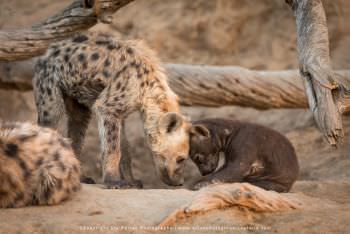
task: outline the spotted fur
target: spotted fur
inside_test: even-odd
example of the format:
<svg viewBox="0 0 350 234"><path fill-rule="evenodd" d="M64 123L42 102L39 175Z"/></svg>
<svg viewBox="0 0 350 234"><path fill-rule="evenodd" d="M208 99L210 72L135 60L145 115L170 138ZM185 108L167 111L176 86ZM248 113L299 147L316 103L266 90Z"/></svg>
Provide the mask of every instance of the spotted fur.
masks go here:
<svg viewBox="0 0 350 234"><path fill-rule="evenodd" d="M73 38L52 45L36 65L36 72L33 83L38 114L38 124L56 129L59 120L65 111L68 115L68 133L72 141L75 152L79 155L87 126L92 112L96 113L100 136L103 171L103 181L108 187L117 188L129 185L124 181L120 181L122 176L118 170L121 159L120 144L120 139L122 120L132 112L136 110L140 111L143 120L146 137L152 150L156 164L164 181L169 184L177 185L182 182L183 163L178 163L180 158L187 158L189 149L189 125L179 113L178 98L168 86L165 73L154 53L140 41L122 41L106 35L92 34L80 34Z"/></svg>
<svg viewBox="0 0 350 234"><path fill-rule="evenodd" d="M0 208L21 207L31 205L54 205L70 198L74 193L80 189L80 165L74 154L69 142L54 131L46 128L41 128L28 123L4 123L0 122Z"/></svg>

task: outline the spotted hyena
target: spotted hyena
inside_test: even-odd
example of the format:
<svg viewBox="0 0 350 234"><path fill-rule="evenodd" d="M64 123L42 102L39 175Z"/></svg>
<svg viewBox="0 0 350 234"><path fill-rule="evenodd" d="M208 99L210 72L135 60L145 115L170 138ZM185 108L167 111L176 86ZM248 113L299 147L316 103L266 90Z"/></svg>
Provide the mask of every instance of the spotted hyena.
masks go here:
<svg viewBox="0 0 350 234"><path fill-rule="evenodd" d="M189 132L191 126L179 112L178 98L168 85L165 73L154 53L140 41L122 41L107 35L93 34L80 34L71 39L65 40L52 45L37 63L35 77L33 83L38 114L38 124L56 129L62 113L66 112L68 116L68 135L72 140L73 148L78 156L81 151L82 143L92 112L96 113L100 139L103 176L103 181L107 188L122 188L139 185L133 180L129 165L125 166L129 161L125 156L121 158L120 143L121 128L123 119L136 110L140 111L144 125L145 135L152 151L154 160L160 175L164 182L170 185L180 185L183 181L183 173L184 161L188 158L189 148ZM128 168L124 172L123 168Z"/></svg>
<svg viewBox="0 0 350 234"><path fill-rule="evenodd" d="M4 123L0 122L0 208L17 207L21 207L29 205L52 205L57 204L69 198L75 192L80 189L80 166L79 162L76 158L68 140L63 138L57 133L51 129L34 126L28 123Z"/></svg>

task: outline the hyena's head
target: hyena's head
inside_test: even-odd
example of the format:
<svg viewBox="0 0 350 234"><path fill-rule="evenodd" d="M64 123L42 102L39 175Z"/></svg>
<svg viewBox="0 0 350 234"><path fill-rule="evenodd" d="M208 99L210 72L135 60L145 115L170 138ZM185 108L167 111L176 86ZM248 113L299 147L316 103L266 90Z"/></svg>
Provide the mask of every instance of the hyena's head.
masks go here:
<svg viewBox="0 0 350 234"><path fill-rule="evenodd" d="M158 128L158 137L156 144L152 145L154 160L157 169L160 176L164 183L174 186L178 186L183 184L184 180L184 169L186 160L189 158L189 139L191 124L187 121L185 117L177 113L171 112L162 115L159 121Z"/></svg>
<svg viewBox="0 0 350 234"><path fill-rule="evenodd" d="M191 160L195 163L199 170L202 176L204 176L214 172L218 165L220 157L220 153L214 141L211 136L209 129L205 125L199 124L193 124L191 128L190 141L190 156Z"/></svg>

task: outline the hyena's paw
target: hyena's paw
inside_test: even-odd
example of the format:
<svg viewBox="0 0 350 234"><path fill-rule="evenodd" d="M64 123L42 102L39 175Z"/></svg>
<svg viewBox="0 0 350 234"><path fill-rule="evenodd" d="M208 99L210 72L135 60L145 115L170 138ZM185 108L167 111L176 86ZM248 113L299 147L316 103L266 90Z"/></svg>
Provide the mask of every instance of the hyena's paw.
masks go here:
<svg viewBox="0 0 350 234"><path fill-rule="evenodd" d="M86 184L96 184L95 180L93 178L85 176L81 176L80 178L80 182Z"/></svg>
<svg viewBox="0 0 350 234"><path fill-rule="evenodd" d="M142 182L137 180L130 182L123 180L120 180L116 181L109 181L104 183L104 188L107 189L126 189L141 188L143 187Z"/></svg>
<svg viewBox="0 0 350 234"><path fill-rule="evenodd" d="M143 184L141 180L132 180L134 181L130 182L133 186L133 188L142 189L143 188Z"/></svg>
<svg viewBox="0 0 350 234"><path fill-rule="evenodd" d="M208 181L201 181L196 183L192 186L192 190L200 190L200 189L209 185L213 183L214 182Z"/></svg>

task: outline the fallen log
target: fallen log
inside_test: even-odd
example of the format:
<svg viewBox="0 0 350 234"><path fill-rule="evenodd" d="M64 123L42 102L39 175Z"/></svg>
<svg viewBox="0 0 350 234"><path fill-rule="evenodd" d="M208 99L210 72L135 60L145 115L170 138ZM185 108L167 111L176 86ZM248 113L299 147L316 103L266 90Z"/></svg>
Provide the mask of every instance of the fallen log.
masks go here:
<svg viewBox="0 0 350 234"><path fill-rule="evenodd" d="M248 107L252 107L258 109L285 108L307 108L308 106L301 78L297 70L273 71L255 71L240 67L230 66L210 66L175 64L165 64L169 83L172 89L179 95L181 104L187 106L196 106L217 107L229 105L235 105ZM26 91L32 89L32 78L34 73L33 64L35 59L26 61L10 62L0 62L0 89L12 89ZM350 82L350 70L340 70L335 72L338 78L342 82ZM344 105L349 102L343 97Z"/></svg>

